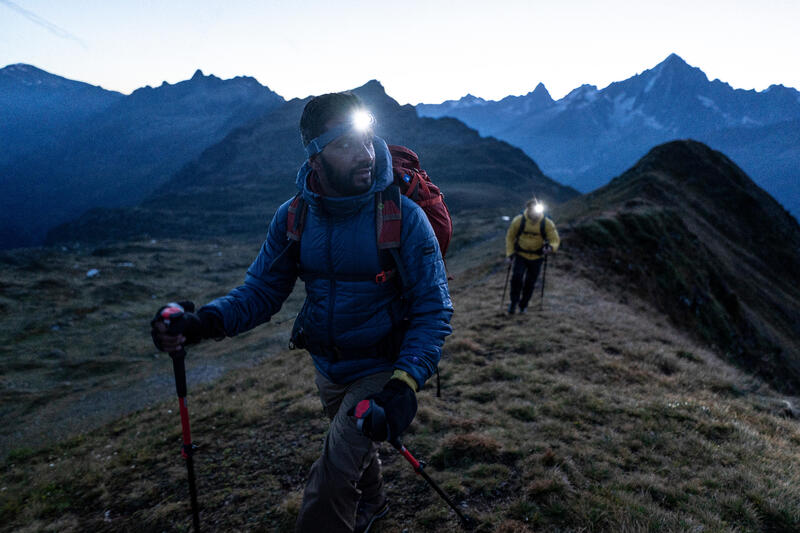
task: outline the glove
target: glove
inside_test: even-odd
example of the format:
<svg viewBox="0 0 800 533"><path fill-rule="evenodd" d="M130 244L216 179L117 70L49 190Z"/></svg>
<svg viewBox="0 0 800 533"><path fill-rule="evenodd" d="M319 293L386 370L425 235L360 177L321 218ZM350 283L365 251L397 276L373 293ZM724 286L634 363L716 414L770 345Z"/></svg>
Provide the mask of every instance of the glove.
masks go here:
<svg viewBox="0 0 800 533"><path fill-rule="evenodd" d="M195 308L191 301L178 302L178 305L185 310L180 319L170 321L169 327L164 323L164 319L161 315L162 311L168 307L174 307L174 305L162 306L157 312L151 323L151 336L157 349L170 353L180 350L185 346L199 343L202 339L214 336L213 332L217 331L217 317L213 313L203 312L197 314L193 312Z"/></svg>
<svg viewBox="0 0 800 533"><path fill-rule="evenodd" d="M391 443L397 440L408 427L412 421L417 411L416 393L408 384L399 379L390 379L381 391L363 400L348 411L348 415L356 417L359 428L365 436L376 442L387 441Z"/></svg>

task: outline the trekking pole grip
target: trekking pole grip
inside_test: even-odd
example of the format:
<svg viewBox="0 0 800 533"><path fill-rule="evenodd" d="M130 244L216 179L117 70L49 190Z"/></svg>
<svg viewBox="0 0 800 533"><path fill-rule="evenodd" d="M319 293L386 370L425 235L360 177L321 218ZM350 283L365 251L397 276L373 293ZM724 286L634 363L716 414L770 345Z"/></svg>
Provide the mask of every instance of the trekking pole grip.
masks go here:
<svg viewBox="0 0 800 533"><path fill-rule="evenodd" d="M186 353L184 349L169 353L172 360L177 394L178 398L185 398L187 395L187 386L185 368L185 361Z"/></svg>

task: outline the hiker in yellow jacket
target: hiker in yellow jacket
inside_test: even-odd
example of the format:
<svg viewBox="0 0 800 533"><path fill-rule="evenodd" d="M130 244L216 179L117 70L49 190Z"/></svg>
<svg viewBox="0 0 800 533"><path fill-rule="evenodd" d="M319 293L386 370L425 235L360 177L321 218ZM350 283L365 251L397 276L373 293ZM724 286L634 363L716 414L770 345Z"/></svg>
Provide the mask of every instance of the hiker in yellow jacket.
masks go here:
<svg viewBox="0 0 800 533"><path fill-rule="evenodd" d="M518 305L520 313L525 312L533 292L535 283L540 271L544 256L557 250L559 246L560 241L555 225L552 220L543 215L543 205L534 198L526 202L525 209L522 214L516 216L512 221L508 229L506 237L506 262L513 262L513 273L510 290L511 302L508 309L508 314L513 314Z"/></svg>

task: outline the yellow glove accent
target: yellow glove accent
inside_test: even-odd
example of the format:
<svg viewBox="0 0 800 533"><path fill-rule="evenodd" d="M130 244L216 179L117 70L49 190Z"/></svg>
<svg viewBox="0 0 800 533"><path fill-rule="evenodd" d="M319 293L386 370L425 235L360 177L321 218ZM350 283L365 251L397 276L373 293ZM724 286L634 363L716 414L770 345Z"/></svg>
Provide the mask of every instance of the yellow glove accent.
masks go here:
<svg viewBox="0 0 800 533"><path fill-rule="evenodd" d="M404 382L416 393L418 390L418 386L415 380L411 375L404 371L397 368L392 375L390 379L396 379L400 380Z"/></svg>

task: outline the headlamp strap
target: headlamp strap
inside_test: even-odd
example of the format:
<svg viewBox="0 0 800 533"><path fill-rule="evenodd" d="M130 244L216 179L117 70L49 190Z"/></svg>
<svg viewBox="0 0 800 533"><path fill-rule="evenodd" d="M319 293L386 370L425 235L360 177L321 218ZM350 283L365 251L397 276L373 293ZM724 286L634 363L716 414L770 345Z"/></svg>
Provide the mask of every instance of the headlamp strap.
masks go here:
<svg viewBox="0 0 800 533"><path fill-rule="evenodd" d="M309 159L313 156L323 151L325 146L340 136L346 133L352 129L352 125L347 123L331 128L331 129L311 140L305 147L306 154Z"/></svg>

